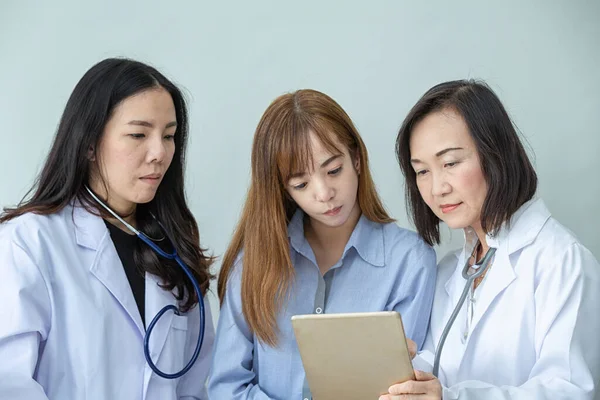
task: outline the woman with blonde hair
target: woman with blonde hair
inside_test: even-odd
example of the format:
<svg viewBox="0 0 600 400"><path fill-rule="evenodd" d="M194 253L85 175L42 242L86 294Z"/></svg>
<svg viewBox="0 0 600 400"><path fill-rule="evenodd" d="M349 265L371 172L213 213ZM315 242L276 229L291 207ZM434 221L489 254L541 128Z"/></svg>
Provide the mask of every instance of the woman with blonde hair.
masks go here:
<svg viewBox="0 0 600 400"><path fill-rule="evenodd" d="M377 193L369 169L366 147L349 117L337 103L325 94L312 90L301 90L279 97L267 108L256 130L251 157L252 171L251 184L241 217L231 243L224 256L218 287L221 309L213 358L215 362L209 379L209 397L216 399L274 399L289 400L311 398L291 324L291 316L295 314L357 312L395 310L402 315L406 333L420 347L424 340L430 313L435 276L435 255L432 249L413 232L399 228L388 215Z"/></svg>

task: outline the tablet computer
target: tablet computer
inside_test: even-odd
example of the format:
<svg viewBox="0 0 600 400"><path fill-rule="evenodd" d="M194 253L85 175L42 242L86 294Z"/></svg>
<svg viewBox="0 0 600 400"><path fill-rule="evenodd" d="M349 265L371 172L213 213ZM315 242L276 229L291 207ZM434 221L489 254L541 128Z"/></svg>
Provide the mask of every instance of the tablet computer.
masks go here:
<svg viewBox="0 0 600 400"><path fill-rule="evenodd" d="M400 314L396 312L368 312L366 313L322 314L298 315L292 316L292 323L306 375L314 400L358 400L377 399L380 395L385 394L391 385L415 378Z"/></svg>

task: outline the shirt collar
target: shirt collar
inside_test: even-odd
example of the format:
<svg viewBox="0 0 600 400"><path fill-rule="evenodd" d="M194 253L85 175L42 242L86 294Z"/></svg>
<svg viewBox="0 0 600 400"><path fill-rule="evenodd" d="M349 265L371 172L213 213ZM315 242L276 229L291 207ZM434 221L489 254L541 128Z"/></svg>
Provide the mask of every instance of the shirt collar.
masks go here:
<svg viewBox="0 0 600 400"><path fill-rule="evenodd" d="M370 220L362 214L345 247L342 257L343 260L350 248L354 248L363 260L374 266L381 267L385 265L383 225ZM304 235L304 213L299 207L288 224L288 235L292 247L296 251L306 256L311 253L310 246Z"/></svg>

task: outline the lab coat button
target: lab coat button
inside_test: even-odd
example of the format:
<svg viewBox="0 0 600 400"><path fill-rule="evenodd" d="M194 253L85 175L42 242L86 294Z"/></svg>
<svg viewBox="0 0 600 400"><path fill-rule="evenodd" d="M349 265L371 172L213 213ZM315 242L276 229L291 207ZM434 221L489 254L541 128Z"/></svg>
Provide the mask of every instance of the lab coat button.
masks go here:
<svg viewBox="0 0 600 400"><path fill-rule="evenodd" d="M322 309L321 307L317 307L315 311L317 314L321 314L322 313Z"/></svg>

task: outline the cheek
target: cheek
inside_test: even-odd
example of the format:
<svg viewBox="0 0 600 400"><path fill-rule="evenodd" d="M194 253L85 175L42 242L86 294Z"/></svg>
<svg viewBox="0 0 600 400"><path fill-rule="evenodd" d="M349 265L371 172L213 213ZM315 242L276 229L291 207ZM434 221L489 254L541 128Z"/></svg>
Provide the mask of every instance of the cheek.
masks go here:
<svg viewBox="0 0 600 400"><path fill-rule="evenodd" d="M137 161L138 157L135 151L126 150L115 147L102 153L105 155L99 158L100 167L105 177L114 180L116 179L121 180L134 171L139 162Z"/></svg>
<svg viewBox="0 0 600 400"><path fill-rule="evenodd" d="M347 186L349 190L349 191L348 195L356 197L358 193L359 182L359 178L356 172L354 172L352 176L349 179L349 183Z"/></svg>
<svg viewBox="0 0 600 400"><path fill-rule="evenodd" d="M426 180L422 180L416 179L417 188L421 196L425 203L431 207L432 199L431 190L430 186Z"/></svg>
<svg viewBox="0 0 600 400"><path fill-rule="evenodd" d="M460 186L464 192L469 194L469 199L473 208L481 209L487 193L487 184L480 168L477 166L465 170L463 174L460 175L459 180Z"/></svg>
<svg viewBox="0 0 600 400"><path fill-rule="evenodd" d="M300 192L290 189L287 189L287 193L288 193L292 200L300 206L302 206L302 197Z"/></svg>
<svg viewBox="0 0 600 400"><path fill-rule="evenodd" d="M349 195L356 195L358 191L359 181L359 175L357 170L352 167L354 166L350 166L347 168L343 169L342 176L338 177L340 179L334 179L331 184L340 188Z"/></svg>
<svg viewBox="0 0 600 400"><path fill-rule="evenodd" d="M173 144L169 147L167 149L166 165L169 166L173 160L174 158L176 148L174 143L171 143Z"/></svg>

